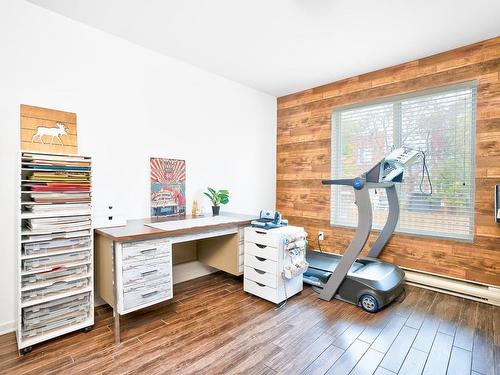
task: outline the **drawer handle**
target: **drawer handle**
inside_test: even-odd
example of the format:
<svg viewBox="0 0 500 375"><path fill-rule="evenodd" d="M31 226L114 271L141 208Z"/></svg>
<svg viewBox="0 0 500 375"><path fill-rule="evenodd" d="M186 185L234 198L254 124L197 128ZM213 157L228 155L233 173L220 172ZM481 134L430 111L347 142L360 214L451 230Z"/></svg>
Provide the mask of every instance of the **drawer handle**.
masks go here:
<svg viewBox="0 0 500 375"><path fill-rule="evenodd" d="M158 249L156 248L152 248L148 249L145 249L140 251L141 254L144 254L155 251Z"/></svg>
<svg viewBox="0 0 500 375"><path fill-rule="evenodd" d="M141 294L142 298L146 298L154 295L160 293L158 292L160 291L157 290L153 291L146 293Z"/></svg>
<svg viewBox="0 0 500 375"><path fill-rule="evenodd" d="M262 249L267 247L267 245L257 244L256 245L256 246Z"/></svg>
<svg viewBox="0 0 500 375"><path fill-rule="evenodd" d="M265 284L259 283L260 282L255 282L258 286L263 287L265 287Z"/></svg>
<svg viewBox="0 0 500 375"><path fill-rule="evenodd" d="M267 259L261 257L255 256L256 259L261 262L263 262Z"/></svg>
<svg viewBox="0 0 500 375"><path fill-rule="evenodd" d="M261 275L266 273L266 272L261 270L255 269L254 269L257 273L261 274Z"/></svg>
<svg viewBox="0 0 500 375"><path fill-rule="evenodd" d="M155 270L150 270L142 272L141 271L141 276L145 276L148 275L153 274L159 271L158 269L153 269Z"/></svg>
<svg viewBox="0 0 500 375"><path fill-rule="evenodd" d="M256 230L255 232L259 234L260 234L264 235L268 233Z"/></svg>

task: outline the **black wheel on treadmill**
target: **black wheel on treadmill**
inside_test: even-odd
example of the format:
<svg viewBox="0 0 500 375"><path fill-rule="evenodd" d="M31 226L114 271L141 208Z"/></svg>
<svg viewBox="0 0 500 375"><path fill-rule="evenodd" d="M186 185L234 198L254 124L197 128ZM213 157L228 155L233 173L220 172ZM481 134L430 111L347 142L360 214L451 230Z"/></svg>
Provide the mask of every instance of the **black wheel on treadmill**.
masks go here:
<svg viewBox="0 0 500 375"><path fill-rule="evenodd" d="M91 326L86 327L83 329L85 333L86 333L90 332L93 328L93 325Z"/></svg>
<svg viewBox="0 0 500 375"><path fill-rule="evenodd" d="M31 352L32 350L32 346L27 346L29 347L22 348L21 351L22 354L25 355Z"/></svg>
<svg viewBox="0 0 500 375"><path fill-rule="evenodd" d="M362 308L366 311L370 313L376 313L379 309L379 304L376 298L373 296L369 294L365 294L360 297L359 303Z"/></svg>

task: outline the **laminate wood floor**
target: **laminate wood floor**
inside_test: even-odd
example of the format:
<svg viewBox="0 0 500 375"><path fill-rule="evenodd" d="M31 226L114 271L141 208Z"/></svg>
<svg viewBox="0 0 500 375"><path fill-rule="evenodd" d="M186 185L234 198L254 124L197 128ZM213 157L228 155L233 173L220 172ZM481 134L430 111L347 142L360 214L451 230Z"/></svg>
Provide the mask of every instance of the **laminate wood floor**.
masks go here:
<svg viewBox="0 0 500 375"><path fill-rule="evenodd" d="M273 304L243 292L242 281L222 273L212 275L176 285L174 289L174 300L122 317L122 345L113 346L112 317L109 305L96 308L96 322L92 332L78 332L35 346L32 352L23 356L18 355L14 334L0 335L0 372L11 374L212 374L354 374L358 375L429 374L480 374L487 375L500 374L500 308L409 286L405 299L376 314L369 314L354 306L338 301L324 302L307 286L300 296L292 297L285 306L277 310Z"/></svg>

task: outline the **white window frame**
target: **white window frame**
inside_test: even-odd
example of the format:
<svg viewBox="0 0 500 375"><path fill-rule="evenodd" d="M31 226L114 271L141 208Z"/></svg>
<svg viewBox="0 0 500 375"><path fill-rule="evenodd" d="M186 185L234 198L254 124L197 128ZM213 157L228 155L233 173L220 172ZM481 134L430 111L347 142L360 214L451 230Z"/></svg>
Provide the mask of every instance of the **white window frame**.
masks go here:
<svg viewBox="0 0 500 375"><path fill-rule="evenodd" d="M472 90L472 116L470 132L471 152L471 165L472 173L470 195L472 205L470 219L469 234L462 236L448 236L432 234L425 230L420 230L416 227L411 230L401 230L399 221L394 233L420 236L454 241L469 242L473 241L475 233L475 181L476 166L475 162L476 156L476 126L477 104L477 81L468 81L463 83L444 86L428 90L419 91L409 94L401 95L335 108L332 111L331 122L331 134L332 138L331 145L331 174L332 178L348 178L357 176L341 176L340 171L342 164L342 151L343 147L341 133L341 126L339 126L341 112L348 110L364 108L377 105L389 104L393 104L393 147L401 147L401 135L402 123L401 102L405 100L416 98L420 98L462 89L468 89ZM340 202L340 194L336 194L333 185L331 191L330 216L330 225L337 227L356 228L355 224L349 225L336 223L334 218L340 219L342 208ZM383 228L374 227L373 230L379 231ZM395 186L399 191L399 183Z"/></svg>

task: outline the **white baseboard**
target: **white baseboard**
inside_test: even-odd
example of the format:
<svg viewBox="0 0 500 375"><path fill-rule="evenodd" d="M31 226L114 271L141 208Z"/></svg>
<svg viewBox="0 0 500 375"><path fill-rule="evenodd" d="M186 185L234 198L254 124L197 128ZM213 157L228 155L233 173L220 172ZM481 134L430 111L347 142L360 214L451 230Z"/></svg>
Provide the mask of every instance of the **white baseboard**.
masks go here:
<svg viewBox="0 0 500 375"><path fill-rule="evenodd" d="M16 330L16 322L14 321L9 321L11 322L0 323L0 335L6 334L7 333L12 332Z"/></svg>
<svg viewBox="0 0 500 375"><path fill-rule="evenodd" d="M413 270L405 269L405 276L407 284L413 285L419 287L464 298L497 306L500 306L500 288L469 281L455 279L439 275L435 275L423 272Z"/></svg>

